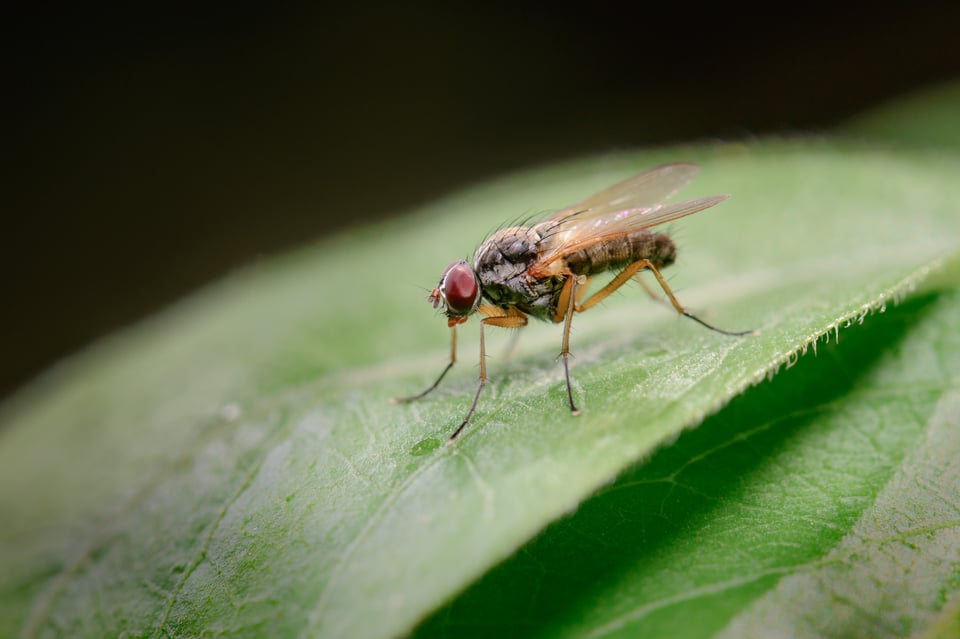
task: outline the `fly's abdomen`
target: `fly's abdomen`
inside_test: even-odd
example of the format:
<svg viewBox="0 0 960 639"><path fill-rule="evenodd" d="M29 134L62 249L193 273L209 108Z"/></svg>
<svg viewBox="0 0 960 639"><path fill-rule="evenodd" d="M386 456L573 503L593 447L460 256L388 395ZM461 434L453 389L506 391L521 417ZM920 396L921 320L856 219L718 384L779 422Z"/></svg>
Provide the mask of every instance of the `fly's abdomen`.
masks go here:
<svg viewBox="0 0 960 639"><path fill-rule="evenodd" d="M567 255L565 261L572 272L578 275L592 275L611 270L619 270L638 260L647 259L658 269L668 266L674 262L676 255L676 245L667 235L646 230L642 230L605 242L600 242L581 250Z"/></svg>

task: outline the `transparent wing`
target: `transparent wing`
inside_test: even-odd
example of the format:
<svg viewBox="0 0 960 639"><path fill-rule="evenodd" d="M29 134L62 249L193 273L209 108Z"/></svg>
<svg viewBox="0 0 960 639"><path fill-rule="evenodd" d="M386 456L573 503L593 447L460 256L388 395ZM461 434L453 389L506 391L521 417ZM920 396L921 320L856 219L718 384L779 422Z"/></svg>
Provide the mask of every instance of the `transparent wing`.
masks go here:
<svg viewBox="0 0 960 639"><path fill-rule="evenodd" d="M625 234L641 230L687 216L713 206L729 197L728 195L714 195L673 203L616 210L607 210L599 215L588 215L584 213L568 213L566 217L552 220L553 227L547 227L542 234L543 238L540 243L541 252L536 267L542 268L559 258L571 253Z"/></svg>
<svg viewBox="0 0 960 639"><path fill-rule="evenodd" d="M594 194L582 201L552 215L549 219L562 220L573 215L586 219L602 216L609 212L652 207L675 194L692 180L699 168L693 163L669 163L647 170Z"/></svg>

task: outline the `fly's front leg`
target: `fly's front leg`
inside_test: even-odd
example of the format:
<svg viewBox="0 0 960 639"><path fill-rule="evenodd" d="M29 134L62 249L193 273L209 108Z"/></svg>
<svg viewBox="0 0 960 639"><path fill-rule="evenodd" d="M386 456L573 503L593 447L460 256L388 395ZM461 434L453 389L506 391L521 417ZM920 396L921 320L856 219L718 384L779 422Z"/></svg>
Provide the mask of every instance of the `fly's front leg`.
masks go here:
<svg viewBox="0 0 960 639"><path fill-rule="evenodd" d="M443 378L456 362L456 323L450 323L451 334L450 361L432 385L422 392L413 396L394 398L390 400L393 403L402 403L414 401L422 398L434 390L440 383Z"/></svg>
<svg viewBox="0 0 960 639"><path fill-rule="evenodd" d="M482 319L480 323L480 375L478 387L469 410L463 421L449 438L447 443L452 443L468 424L476 408L480 394L487 381L485 356L484 326L488 325L506 328L519 328L527 324L527 318L519 310L513 309L505 310L483 304L477 311L486 314L497 314Z"/></svg>

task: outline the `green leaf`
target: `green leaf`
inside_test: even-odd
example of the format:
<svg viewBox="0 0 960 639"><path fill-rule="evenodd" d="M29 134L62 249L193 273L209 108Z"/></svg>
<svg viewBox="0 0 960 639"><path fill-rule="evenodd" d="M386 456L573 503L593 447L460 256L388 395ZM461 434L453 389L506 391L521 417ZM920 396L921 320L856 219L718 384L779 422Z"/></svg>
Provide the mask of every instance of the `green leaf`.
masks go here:
<svg viewBox="0 0 960 639"><path fill-rule="evenodd" d="M880 527L888 510L904 512L891 488L935 431L929 452L947 454L957 445L949 425L952 341L934 337L957 325L954 266L935 268L956 254L960 232L960 161L940 155L883 151L826 143L782 143L614 155L526 173L448 198L394 223L359 230L243 272L62 365L4 405L0 419L0 636L400 636L520 547L524 549L426 624L422 631L476 632L525 620L550 635L644 626L665 631L679 619L698 629L745 628L779 606L795 606L805 578L837 579L830 566L874 566L871 552L890 554ZM689 195L730 192L731 201L674 225L681 259L665 273L681 301L722 328L761 328L759 337L726 338L679 319L632 287L574 320L572 374L582 415L572 418L565 404L557 325L531 326L511 360L500 356L509 338L487 331L490 375L473 423L454 446L439 445L462 419L476 385L477 335L461 329L459 364L430 399L397 407L386 399L423 389L445 365L448 329L421 299L449 260L469 255L488 231L505 221L571 202L653 163L681 159L701 162L702 173ZM945 557L930 580L945 598L956 589L956 557ZM874 411L876 428L842 417L846 402ZM942 278L903 305L896 304L932 271ZM526 547L532 537L605 485L600 493ZM876 541L861 550L848 544L856 535ZM904 537L928 560L933 552L912 537ZM927 358L908 361L917 344L926 345ZM629 616L652 600L654 616ZM903 624L923 624L924 618L903 613ZM903 378L924 392L899 392ZM531 583L519 596L510 583ZM842 593L857 605L860 590Z"/></svg>
<svg viewBox="0 0 960 639"><path fill-rule="evenodd" d="M960 576L960 441L960 294L953 292L925 294L842 334L838 344L821 345L816 358L804 357L789 371L735 399L724 409L582 504L575 514L555 524L434 617L417 636L488 636L521 622L525 636L606 637L708 636L733 637L907 637L931 621Z"/></svg>

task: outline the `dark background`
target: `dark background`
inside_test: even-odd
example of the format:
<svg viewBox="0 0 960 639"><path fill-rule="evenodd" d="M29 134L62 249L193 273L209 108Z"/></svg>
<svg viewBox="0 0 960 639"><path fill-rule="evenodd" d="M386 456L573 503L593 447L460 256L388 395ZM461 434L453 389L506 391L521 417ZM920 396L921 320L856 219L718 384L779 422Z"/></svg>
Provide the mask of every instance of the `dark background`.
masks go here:
<svg viewBox="0 0 960 639"><path fill-rule="evenodd" d="M937 81L960 77L960 3L902 5L900 10L774 3L775 16L738 12L724 2L708 8L687 3L614 5L600 2L570 10L550 3L485 2L469 5L416 2L383 5L268 4L252 7L149 5L123 9L3 9L3 222L0 396L9 393L52 362L102 335L150 313L237 266L314 240L344 225L364 223L503 172L592 152L677 141L825 130L863 109Z"/></svg>

